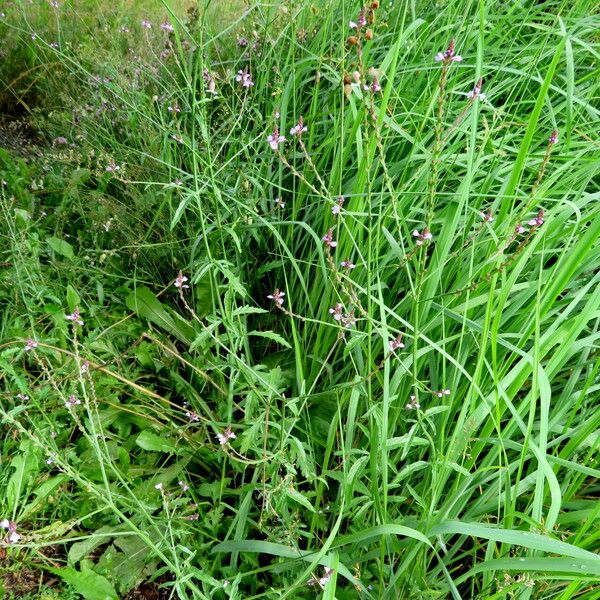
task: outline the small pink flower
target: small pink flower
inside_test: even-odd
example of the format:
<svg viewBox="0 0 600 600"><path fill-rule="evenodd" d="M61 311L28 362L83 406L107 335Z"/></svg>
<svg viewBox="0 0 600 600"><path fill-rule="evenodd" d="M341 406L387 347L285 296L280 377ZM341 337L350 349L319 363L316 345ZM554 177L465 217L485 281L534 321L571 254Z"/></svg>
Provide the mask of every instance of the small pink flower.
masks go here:
<svg viewBox="0 0 600 600"><path fill-rule="evenodd" d="M236 434L232 431L229 425L222 433L218 433L216 436L219 442L219 444L223 446L228 444L230 439L236 439Z"/></svg>
<svg viewBox="0 0 600 600"><path fill-rule="evenodd" d="M374 76L372 84L371 89L374 93L376 93L380 92L382 88L378 79L377 76Z"/></svg>
<svg viewBox="0 0 600 600"><path fill-rule="evenodd" d="M126 26L121 26L119 30L122 33L129 33L130 31L128 27Z"/></svg>
<svg viewBox="0 0 600 600"><path fill-rule="evenodd" d="M335 205L331 207L333 208L331 210L333 215L336 216L340 213L342 208L345 201L344 197L340 195L337 199Z"/></svg>
<svg viewBox="0 0 600 600"><path fill-rule="evenodd" d="M357 266L350 260L344 260L339 264L344 268L350 270L354 269Z"/></svg>
<svg viewBox="0 0 600 600"><path fill-rule="evenodd" d="M80 372L83 376L84 375L89 373L90 365L89 361L86 360L85 359L80 368Z"/></svg>
<svg viewBox="0 0 600 600"><path fill-rule="evenodd" d="M175 101L173 104L168 106L167 108L169 112L178 113L182 112L181 111L181 109L178 103Z"/></svg>
<svg viewBox="0 0 600 600"><path fill-rule="evenodd" d="M534 227L540 227L544 222L544 211L540 210L537 215L537 216L527 222L528 225Z"/></svg>
<svg viewBox="0 0 600 600"><path fill-rule="evenodd" d="M448 65L451 62L461 62L463 58L459 55L455 54L455 41L452 39L446 51L437 53L434 59L439 62L443 62Z"/></svg>
<svg viewBox="0 0 600 600"><path fill-rule="evenodd" d="M406 408L410 410L415 410L420 408L420 405L415 395L411 395L410 398L410 402L406 404Z"/></svg>
<svg viewBox="0 0 600 600"><path fill-rule="evenodd" d="M557 130L554 130L551 135L548 139L549 144L553 145L557 143L559 139Z"/></svg>
<svg viewBox="0 0 600 600"><path fill-rule="evenodd" d="M343 316L343 306L341 303L337 303L334 307L329 309L329 314L333 315L333 319L337 321L341 321Z"/></svg>
<svg viewBox="0 0 600 600"><path fill-rule="evenodd" d="M285 137L280 135L278 130L276 126L273 133L267 136L267 141L272 149L277 152L279 145L284 143L286 139Z"/></svg>
<svg viewBox="0 0 600 600"><path fill-rule="evenodd" d="M69 409L81 404L81 400L77 399L74 394L71 394L68 399L64 404L67 409Z"/></svg>
<svg viewBox="0 0 600 600"><path fill-rule="evenodd" d="M389 347L390 351L394 351L405 347L405 345L402 340L403 340L403 335L401 332L395 339L390 341L389 343Z"/></svg>
<svg viewBox="0 0 600 600"><path fill-rule="evenodd" d="M242 85L242 87L248 88L254 86L251 76L246 70L239 70L236 76L236 81Z"/></svg>
<svg viewBox="0 0 600 600"><path fill-rule="evenodd" d="M481 212L479 214L483 221L490 223L494 221L494 217L491 211L490 209L487 213Z"/></svg>
<svg viewBox="0 0 600 600"><path fill-rule="evenodd" d="M240 47L245 47L248 45L248 41L246 37L238 37L237 40L237 45Z"/></svg>
<svg viewBox="0 0 600 600"><path fill-rule="evenodd" d="M357 24L359 28L366 26L367 22L367 21L364 8L362 8L358 15Z"/></svg>
<svg viewBox="0 0 600 600"><path fill-rule="evenodd" d="M515 228L515 234L517 235L525 233L528 230L521 224L517 224L517 225Z"/></svg>
<svg viewBox="0 0 600 600"><path fill-rule="evenodd" d="M434 391L434 395L440 398L444 396L450 395L451 392L450 389L442 389L442 390L435 392Z"/></svg>
<svg viewBox="0 0 600 600"><path fill-rule="evenodd" d="M175 280L174 285L175 287L183 290L189 288L189 286L184 282L188 282L188 278L187 277L183 275L182 271L180 270Z"/></svg>
<svg viewBox="0 0 600 600"><path fill-rule="evenodd" d="M337 246L337 242L333 238L333 230L334 229L330 228L322 239L326 246L330 248L334 248Z"/></svg>
<svg viewBox="0 0 600 600"><path fill-rule="evenodd" d="M164 31L168 32L172 32L174 31L174 27L173 26L170 22L166 21L160 25L160 28Z"/></svg>
<svg viewBox="0 0 600 600"><path fill-rule="evenodd" d="M341 322L345 328L349 328L353 327L356 323L357 320L354 314L354 310L353 310L349 313L347 313L342 316Z"/></svg>
<svg viewBox="0 0 600 600"><path fill-rule="evenodd" d="M482 83L482 79L479 79L479 80L476 84L473 89L467 93L467 98L471 100L473 100L479 97L481 100L485 100L486 96L485 94L481 92Z"/></svg>
<svg viewBox="0 0 600 600"><path fill-rule="evenodd" d="M65 319L74 322L72 323L80 326L83 326L84 322L83 321L80 317L80 313L79 308L75 308L75 310L70 314L65 316Z"/></svg>
<svg viewBox="0 0 600 600"><path fill-rule="evenodd" d="M59 137L55 138L54 143L56 145L67 145L68 143L68 141L65 137L61 136L57 136Z"/></svg>
<svg viewBox="0 0 600 600"><path fill-rule="evenodd" d="M421 232L415 229L412 234L413 236L418 238L416 242L417 246L423 245L426 241L430 241L433 237L428 228L426 228Z"/></svg>
<svg viewBox="0 0 600 600"><path fill-rule="evenodd" d="M8 534L5 539L9 543L16 543L22 538L17 532L17 526L15 522L5 519L0 522L0 528L7 529Z"/></svg>
<svg viewBox="0 0 600 600"><path fill-rule="evenodd" d="M25 394L20 393L16 395L17 399L22 400L20 401L25 401L29 400L29 396Z"/></svg>
<svg viewBox="0 0 600 600"><path fill-rule="evenodd" d="M324 567L324 571L323 575L319 578L320 577L313 576L308 580L307 585L311 586L319 586L323 587L329 582L334 571L328 567Z"/></svg>
<svg viewBox="0 0 600 600"><path fill-rule="evenodd" d="M193 422L198 422L200 419L198 415L195 412L191 411L187 411L185 414L188 419Z"/></svg>
<svg viewBox="0 0 600 600"><path fill-rule="evenodd" d="M280 307L283 305L285 293L281 291L277 288L273 293L268 295L267 298L268 298L274 301L277 306Z"/></svg>
<svg viewBox="0 0 600 600"><path fill-rule="evenodd" d="M307 128L304 124L302 116L301 116L298 121L297 125L296 125L290 129L290 135L295 136L300 136L304 133L307 132Z"/></svg>
<svg viewBox="0 0 600 600"><path fill-rule="evenodd" d="M39 345L37 341L31 338L28 338L25 345L25 351L30 351L38 347L38 345Z"/></svg>
<svg viewBox="0 0 600 600"><path fill-rule="evenodd" d="M115 172L119 170L120 170L120 166L116 164L114 160L111 160L105 168L106 172Z"/></svg>
<svg viewBox="0 0 600 600"><path fill-rule="evenodd" d="M150 29L152 28L152 25L150 21L144 19L141 22L142 27L149 30Z"/></svg>
<svg viewBox="0 0 600 600"><path fill-rule="evenodd" d="M60 8L59 7L59 4L57 0L50 0L50 6L56 9Z"/></svg>
<svg viewBox="0 0 600 600"><path fill-rule="evenodd" d="M189 485L184 481L180 480L178 483L181 488L182 492L185 492L189 490Z"/></svg>

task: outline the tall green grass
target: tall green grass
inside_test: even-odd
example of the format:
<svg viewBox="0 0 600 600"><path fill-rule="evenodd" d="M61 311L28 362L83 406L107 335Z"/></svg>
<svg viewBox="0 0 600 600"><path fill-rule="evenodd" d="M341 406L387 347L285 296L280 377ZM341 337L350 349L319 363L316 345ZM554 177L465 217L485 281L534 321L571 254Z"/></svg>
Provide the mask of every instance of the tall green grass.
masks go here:
<svg viewBox="0 0 600 600"><path fill-rule="evenodd" d="M16 522L21 540L5 544L16 569L33 566L53 574L86 599L121 597L143 580L154 580L177 598L596 598L600 571L598 524L600 249L598 10L589 0L534 2L381 3L371 24L352 30L361 6L348 0L281 2L237 6L203 2L188 14L162 1L150 12L89 4L15 4L4 19L3 98L38 128L38 158L1 154L3 237L2 401L3 445L1 517ZM435 62L453 38L462 62ZM266 141L276 128L287 140L274 152ZM301 116L308 129L299 140L289 133ZM79 307L85 325L78 327L64 318ZM466 96L482 77L485 99ZM277 289L286 293L281 307L267 298ZM251 75L251 88L235 80L239 70ZM421 245L413 232L427 230L434 236ZM337 245L331 249L322 240L330 228ZM180 270L190 288L173 286ZM382 91L364 90L377 77ZM339 196L345 197L339 215L332 214ZM159 28L166 19L175 27L171 34ZM82 402L67 409L71 393ZM40 344L25 351L27 337ZM230 427L235 437L219 443Z"/></svg>

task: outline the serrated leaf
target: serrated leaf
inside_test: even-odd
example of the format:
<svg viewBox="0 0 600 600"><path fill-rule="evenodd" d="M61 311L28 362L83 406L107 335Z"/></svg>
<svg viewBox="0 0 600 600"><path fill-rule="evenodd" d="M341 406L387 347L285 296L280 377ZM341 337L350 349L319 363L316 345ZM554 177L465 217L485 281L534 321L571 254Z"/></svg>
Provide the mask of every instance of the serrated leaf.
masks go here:
<svg viewBox="0 0 600 600"><path fill-rule="evenodd" d="M61 568L43 567L48 571L58 576L74 588L76 592L80 594L87 600L118 600L117 594L114 588L108 580L94 571L86 565L82 563L82 570L78 571L71 567Z"/></svg>
<svg viewBox="0 0 600 600"><path fill-rule="evenodd" d="M276 342L283 346L287 348L291 348L291 345L281 336L271 331L257 331L255 330L248 333L248 335L266 338Z"/></svg>

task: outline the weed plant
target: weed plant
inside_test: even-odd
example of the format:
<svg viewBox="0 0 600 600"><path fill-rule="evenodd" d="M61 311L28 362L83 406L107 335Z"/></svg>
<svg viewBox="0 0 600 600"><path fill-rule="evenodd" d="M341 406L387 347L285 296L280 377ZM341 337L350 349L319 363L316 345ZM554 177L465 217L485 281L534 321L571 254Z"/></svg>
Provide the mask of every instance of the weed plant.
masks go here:
<svg viewBox="0 0 600 600"><path fill-rule="evenodd" d="M32 138L21 149L1 150L0 416L3 436L0 472L1 565L10 576L29 568L63 583L64 593L96 600L126 597L143 582L154 582L169 598L596 599L600 577L600 409L600 176L600 13L591 0L411 2L333 0L254 2L202 1L188 4L25 0L2 5L1 104L9 118L26 120Z"/></svg>

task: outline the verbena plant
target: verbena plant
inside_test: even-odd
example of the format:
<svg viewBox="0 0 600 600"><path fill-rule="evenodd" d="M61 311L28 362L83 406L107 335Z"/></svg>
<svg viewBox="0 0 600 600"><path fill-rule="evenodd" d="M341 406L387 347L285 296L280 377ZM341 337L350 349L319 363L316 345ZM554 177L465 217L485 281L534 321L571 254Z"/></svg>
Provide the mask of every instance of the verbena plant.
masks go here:
<svg viewBox="0 0 600 600"><path fill-rule="evenodd" d="M596 598L600 575L598 494L600 247L598 105L599 16L590 1L530 3L323 2L199 3L186 12L165 2L148 8L43 2L13 4L4 18L3 102L17 107L39 131L35 159L2 154L3 260L2 385L4 546L15 562L52 572L86 598L114 598L150 578L179 598Z"/></svg>

